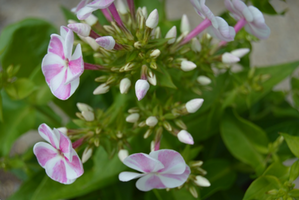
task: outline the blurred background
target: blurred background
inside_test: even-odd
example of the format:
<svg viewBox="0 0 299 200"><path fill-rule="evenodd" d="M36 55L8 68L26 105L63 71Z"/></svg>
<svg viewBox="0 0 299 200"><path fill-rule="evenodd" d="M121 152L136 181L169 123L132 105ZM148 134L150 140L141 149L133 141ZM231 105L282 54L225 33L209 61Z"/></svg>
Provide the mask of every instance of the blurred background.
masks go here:
<svg viewBox="0 0 299 200"><path fill-rule="evenodd" d="M266 24L271 28L271 34L269 39L253 44L253 50L251 54L251 66L265 66L298 60L299 56L299 11L299 0L286 0L286 3L282 0L272 0L271 3L278 13L286 9L288 9L287 13L283 16L275 16L265 15ZM0 0L0 32L9 24L18 21L27 17L35 17L42 18L54 24L57 28L65 24L65 20L59 6L64 6L67 8L71 8L76 6L80 0L53 0L49 1L41 0ZM197 14L188 0L167 0L167 14L170 20L180 19L183 14L187 14L189 18L192 28L199 24L202 20ZM20 186L20 181L11 174L0 171L0 199L4 200ZM35 132L31 132L17 141L11 153L13 154L24 151L29 146L39 140L39 136ZM217 0L207 0L206 4L212 11L216 15L222 13L225 9L223 1ZM290 81L286 80L275 88L281 90L288 90ZM295 75L299 76L298 70ZM150 9L147 13L151 13Z"/></svg>

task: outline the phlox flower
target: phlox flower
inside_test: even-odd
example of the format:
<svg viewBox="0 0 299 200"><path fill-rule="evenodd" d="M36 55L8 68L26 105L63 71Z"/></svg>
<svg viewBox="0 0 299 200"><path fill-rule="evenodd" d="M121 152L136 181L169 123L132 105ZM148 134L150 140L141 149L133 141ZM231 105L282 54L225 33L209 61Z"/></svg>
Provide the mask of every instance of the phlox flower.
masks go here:
<svg viewBox="0 0 299 200"><path fill-rule="evenodd" d="M72 144L70 140L67 136L63 134L57 129L52 130L45 124L41 124L38 129L39 135L49 143L41 142L36 143L33 148L33 151L36 156L39 163L46 170L46 174L52 179L58 182L65 184L69 184L73 183L76 179L82 175L84 171L81 161L75 150L72 148Z"/></svg>
<svg viewBox="0 0 299 200"><path fill-rule="evenodd" d="M123 172L119 174L119 179L124 182L129 181L133 179L141 177L136 183L137 188L142 191L147 191L151 190L155 188L157 189L172 188L178 187L184 184L189 176L190 172L190 168L185 162L182 156L177 152L173 150L165 150L152 151L149 155L143 153L139 153L133 154L125 158L123 162L125 165L138 171L143 173L127 172Z"/></svg>
<svg viewBox="0 0 299 200"><path fill-rule="evenodd" d="M79 20L83 20L89 17L93 11L95 11L99 9L104 9L109 7L114 1L115 0L95 0L89 3L87 3L89 2L84 0L80 2L77 7L75 11L75 8L74 10L77 14L77 16Z"/></svg>
<svg viewBox="0 0 299 200"><path fill-rule="evenodd" d="M68 99L74 92L77 88L79 84L79 76L83 73L84 69L84 63L82 55L81 45L78 44L73 54L72 53L74 39L74 35L72 31L68 28L62 26L60 30L60 35L54 34L51 35L51 39L48 48L48 52L43 59L42 64L42 71L45 77L47 83L50 88L52 93L58 98L62 100Z"/></svg>

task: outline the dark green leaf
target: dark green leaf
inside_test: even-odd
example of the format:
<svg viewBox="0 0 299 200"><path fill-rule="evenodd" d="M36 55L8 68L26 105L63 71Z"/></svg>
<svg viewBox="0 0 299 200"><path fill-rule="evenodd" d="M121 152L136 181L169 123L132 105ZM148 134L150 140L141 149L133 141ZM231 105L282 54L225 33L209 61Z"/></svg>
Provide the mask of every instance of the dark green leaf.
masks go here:
<svg viewBox="0 0 299 200"><path fill-rule="evenodd" d="M3 121L3 111L2 100L1 89L0 92L0 123L4 122Z"/></svg>
<svg viewBox="0 0 299 200"><path fill-rule="evenodd" d="M290 177L289 181L292 182L299 176L299 161L297 161L299 160L295 161L291 167L290 172Z"/></svg>
<svg viewBox="0 0 299 200"><path fill-rule="evenodd" d="M163 66L158 68L163 72L161 73L157 71L155 74L156 74L158 84L164 87L168 87L173 89L177 89L177 88L173 82L171 77L168 71L169 70L166 70Z"/></svg>
<svg viewBox="0 0 299 200"><path fill-rule="evenodd" d="M285 133L281 133L281 134L284 138L286 141L288 145L288 146L294 155L298 158L299 158L299 137L297 136L292 136Z"/></svg>
<svg viewBox="0 0 299 200"><path fill-rule="evenodd" d="M281 163L279 162L275 162L273 163L267 168L263 174L264 175L271 175L276 177L282 182L287 181L289 176L290 168L290 167L285 166Z"/></svg>

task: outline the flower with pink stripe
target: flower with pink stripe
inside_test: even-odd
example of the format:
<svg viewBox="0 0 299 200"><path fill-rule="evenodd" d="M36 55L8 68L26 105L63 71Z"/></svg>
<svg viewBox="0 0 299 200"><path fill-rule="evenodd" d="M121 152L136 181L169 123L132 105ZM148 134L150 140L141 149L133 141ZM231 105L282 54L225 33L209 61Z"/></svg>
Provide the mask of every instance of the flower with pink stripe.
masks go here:
<svg viewBox="0 0 299 200"><path fill-rule="evenodd" d="M36 143L33 148L33 151L36 156L39 163L46 170L46 174L52 179L58 182L65 184L69 184L73 183L76 179L82 175L84 171L83 168L82 163L79 157L76 152L72 147L72 144L70 140L66 135L62 134L59 130L54 128L53 130L49 128L46 124L41 124L38 129L40 136L44 139L50 143L40 142Z"/></svg>
<svg viewBox="0 0 299 200"><path fill-rule="evenodd" d="M120 181L126 182L136 178L142 177L135 183L137 188L142 191L147 191L151 190L155 188L158 189L173 188L178 187L184 184L189 176L190 172L190 168L185 162L182 156L177 152L173 150L165 150L152 151L149 155L143 153L139 153L133 154L124 159L123 163L127 166L140 172L143 174L132 172L123 172L119 174Z"/></svg>
<svg viewBox="0 0 299 200"><path fill-rule="evenodd" d="M81 45L78 44L73 54L72 53L74 38L73 32L69 28L62 26L60 30L61 35L53 34L51 35L51 39L48 48L48 52L43 59L42 64L42 71L45 77L46 81L50 88L53 94L58 98L62 100L68 99L74 92L77 88L79 84L79 78L84 70L84 63L82 55Z"/></svg>

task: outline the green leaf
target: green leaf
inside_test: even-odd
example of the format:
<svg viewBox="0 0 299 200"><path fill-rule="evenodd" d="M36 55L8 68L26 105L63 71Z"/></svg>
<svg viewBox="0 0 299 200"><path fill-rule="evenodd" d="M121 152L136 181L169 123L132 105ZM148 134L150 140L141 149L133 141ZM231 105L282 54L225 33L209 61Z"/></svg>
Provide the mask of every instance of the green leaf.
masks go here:
<svg viewBox="0 0 299 200"><path fill-rule="evenodd" d="M299 158L299 137L297 136L292 136L285 133L281 133L281 134L284 138L285 139L288 146L292 153L298 158Z"/></svg>
<svg viewBox="0 0 299 200"><path fill-rule="evenodd" d="M278 190L283 187L282 186L278 179L276 177L268 175L264 176L262 176L253 181L252 183L247 190L243 199L244 200L250 200L259 199L268 200L272 199L272 196L268 195L267 192L274 189Z"/></svg>
<svg viewBox="0 0 299 200"><path fill-rule="evenodd" d="M260 10L261 12L272 15L276 15L278 14L270 3L269 0L251 0L252 4Z"/></svg>
<svg viewBox="0 0 299 200"><path fill-rule="evenodd" d="M295 161L291 167L290 172L290 176L289 181L292 182L297 179L297 178L299 175L299 162L297 159L296 163Z"/></svg>
<svg viewBox="0 0 299 200"><path fill-rule="evenodd" d="M21 78L19 79L18 79L14 82L10 84L5 87L5 90L10 97L15 100L20 100L28 96L29 95L36 89L34 83L30 80L25 78Z"/></svg>
<svg viewBox="0 0 299 200"><path fill-rule="evenodd" d="M0 139L1 143L0 148L0 156L3 155L8 155L13 144L18 137L29 130L35 128L35 110L21 101L11 101L7 95L3 92L2 94L3 102L3 110L4 120L0 125Z"/></svg>
<svg viewBox="0 0 299 200"><path fill-rule="evenodd" d="M4 28L0 37L0 50L4 49L4 51L1 55L0 58L2 66L5 70L11 64L14 66L20 65L21 67L17 74L18 77L28 77L32 71L37 65L41 63L43 58L47 51L48 44L50 39L50 34L55 33L56 29L50 24L44 20L38 19L29 18L16 23L10 25Z"/></svg>
<svg viewBox="0 0 299 200"><path fill-rule="evenodd" d="M1 89L0 91L0 123L3 122L3 111L2 100Z"/></svg>
<svg viewBox="0 0 299 200"><path fill-rule="evenodd" d="M156 71L156 75L158 84L164 87L168 87L173 89L177 89L177 88L173 82L171 77L168 71L169 70L166 70L163 66L158 68L163 72L161 73L158 71Z"/></svg>
<svg viewBox="0 0 299 200"><path fill-rule="evenodd" d="M78 19L74 13L70 11L71 10L63 6L60 6L61 11L62 11L65 18L66 22L68 22L68 20L73 20L78 21Z"/></svg>
<svg viewBox="0 0 299 200"><path fill-rule="evenodd" d="M205 162L204 161L203 168L207 170L207 174L205 177L210 181L211 185L211 186L206 188L202 188L201 193L201 195L202 199L206 199L209 196L216 192L216 191L225 190L229 189L235 181L236 177L236 173L232 170L230 164L227 160L220 159L217 159L213 160L209 160Z"/></svg>
<svg viewBox="0 0 299 200"><path fill-rule="evenodd" d="M292 96L294 103L297 108L299 108L299 79L298 79L294 77L293 76L291 80L292 92Z"/></svg>
<svg viewBox="0 0 299 200"><path fill-rule="evenodd" d="M290 167L285 166L281 163L279 162L275 162L273 163L267 168L263 174L264 175L269 175L277 177L281 182L287 181L289 176L290 168Z"/></svg>
<svg viewBox="0 0 299 200"><path fill-rule="evenodd" d="M221 135L226 146L233 156L245 163L253 167L257 173L261 173L265 167L265 163L262 154L267 152L268 139L264 131L252 123L241 118L235 113L231 110L227 110L227 111L224 115L220 125Z"/></svg>
<svg viewBox="0 0 299 200"><path fill-rule="evenodd" d="M288 196L295 197L299 197L299 189L295 189L291 190L288 194L290 195Z"/></svg>

